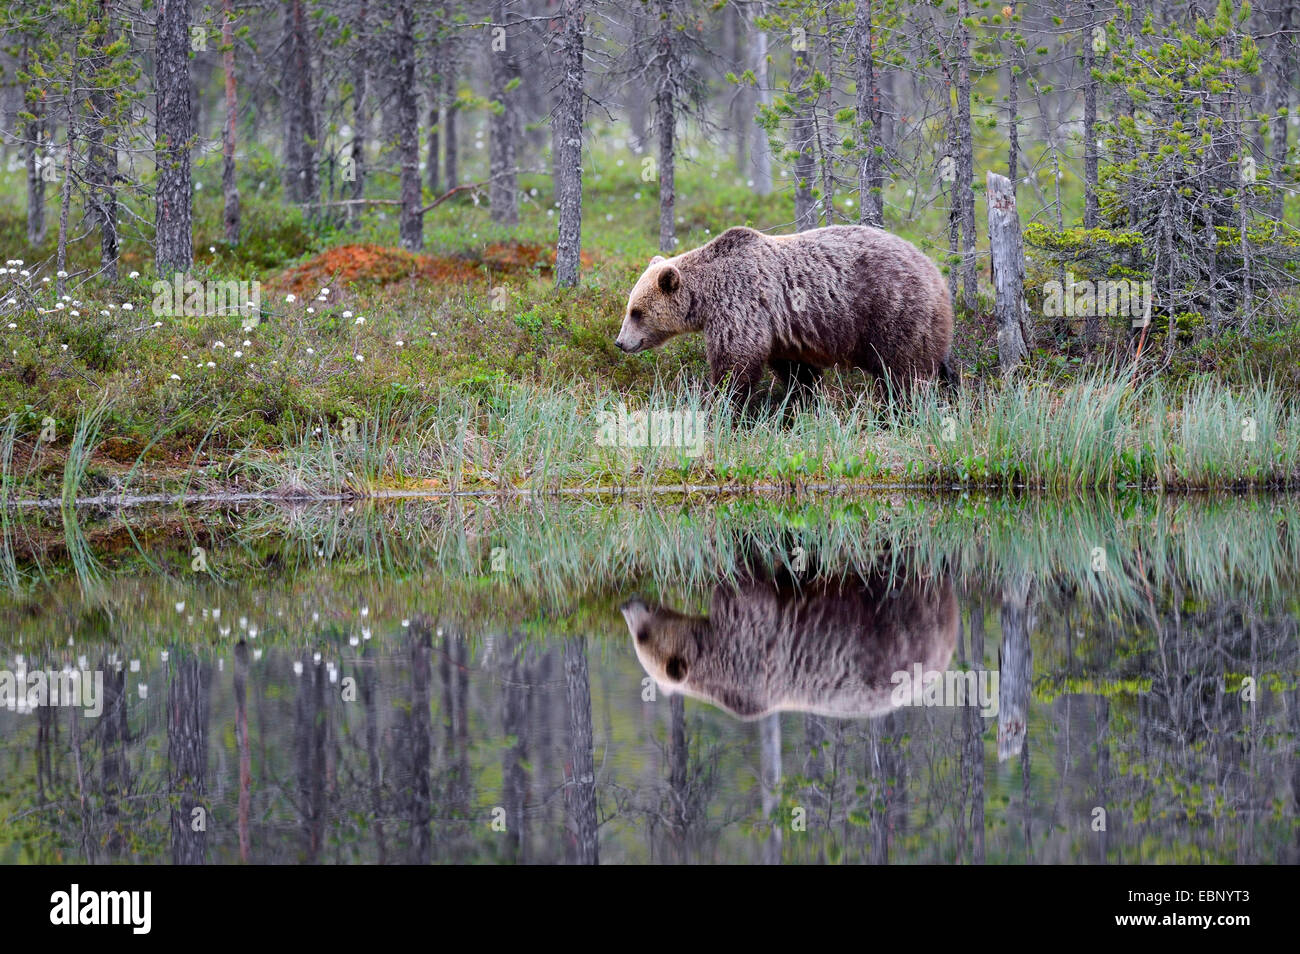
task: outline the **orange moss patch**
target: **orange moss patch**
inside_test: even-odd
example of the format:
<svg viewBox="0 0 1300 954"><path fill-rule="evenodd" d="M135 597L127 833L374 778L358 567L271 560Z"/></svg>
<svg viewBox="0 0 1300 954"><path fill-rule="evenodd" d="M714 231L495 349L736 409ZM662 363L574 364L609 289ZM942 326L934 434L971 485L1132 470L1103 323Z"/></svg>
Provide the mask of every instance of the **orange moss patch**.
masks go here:
<svg viewBox="0 0 1300 954"><path fill-rule="evenodd" d="M276 287L302 295L314 295L320 288L332 285L373 284L381 285L411 279L442 283L468 282L495 274L517 273L536 268L545 271L553 269L555 260L555 249L536 243L507 242L491 244L483 248L452 256L420 255L385 246L358 244L335 247L317 255L283 273L274 283ZM584 265L590 265L594 259L584 251L579 257Z"/></svg>

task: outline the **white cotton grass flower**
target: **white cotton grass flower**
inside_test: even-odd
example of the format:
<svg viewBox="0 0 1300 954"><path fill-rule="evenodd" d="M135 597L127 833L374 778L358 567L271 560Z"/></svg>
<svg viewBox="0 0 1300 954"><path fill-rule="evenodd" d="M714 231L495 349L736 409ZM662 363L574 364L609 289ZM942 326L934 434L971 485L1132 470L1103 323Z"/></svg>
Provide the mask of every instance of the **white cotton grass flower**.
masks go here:
<svg viewBox="0 0 1300 954"><path fill-rule="evenodd" d="M241 358L243 356L243 352L239 350L233 351L233 357L237 358Z"/></svg>
<svg viewBox="0 0 1300 954"><path fill-rule="evenodd" d="M215 349L221 349L226 347L223 341L218 340L211 346Z"/></svg>
<svg viewBox="0 0 1300 954"><path fill-rule="evenodd" d="M211 361L209 361L206 365L207 368L211 369L216 367L215 362Z"/></svg>
<svg viewBox="0 0 1300 954"><path fill-rule="evenodd" d="M397 339L395 342L396 347L400 348L404 346L404 341L401 339Z"/></svg>
<svg viewBox="0 0 1300 954"><path fill-rule="evenodd" d="M356 354L354 359L358 362L363 362L364 360L364 356L360 354Z"/></svg>
<svg viewBox="0 0 1300 954"><path fill-rule="evenodd" d="M242 343L243 347L249 347L251 344L250 340L245 339Z"/></svg>
<svg viewBox="0 0 1300 954"><path fill-rule="evenodd" d="M291 293L286 295L285 300L288 304L296 301L296 296Z"/></svg>
<svg viewBox="0 0 1300 954"><path fill-rule="evenodd" d="M130 311L134 309L134 305L130 302L122 303L122 309L126 311Z"/></svg>
<svg viewBox="0 0 1300 954"><path fill-rule="evenodd" d="M327 287L325 287L320 290L319 295L322 296L328 296L330 293L330 289Z"/></svg>
<svg viewBox="0 0 1300 954"><path fill-rule="evenodd" d="M56 310L64 310L65 306L64 302L58 300L55 304Z"/></svg>
<svg viewBox="0 0 1300 954"><path fill-rule="evenodd" d="M308 314L313 314L315 313L315 309L313 307L309 306L305 309Z"/></svg>
<svg viewBox="0 0 1300 954"><path fill-rule="evenodd" d="M366 319L364 317L358 316L353 323L356 325L361 325L365 324Z"/></svg>
<svg viewBox="0 0 1300 954"><path fill-rule="evenodd" d="M349 310L342 311L342 317L346 319L353 317L353 313Z"/></svg>
<svg viewBox="0 0 1300 954"><path fill-rule="evenodd" d="M140 277L140 273L137 271L133 271L129 273L128 279L135 279Z"/></svg>
<svg viewBox="0 0 1300 954"><path fill-rule="evenodd" d="M209 246L209 252L212 253L216 253L216 249L215 246Z"/></svg>

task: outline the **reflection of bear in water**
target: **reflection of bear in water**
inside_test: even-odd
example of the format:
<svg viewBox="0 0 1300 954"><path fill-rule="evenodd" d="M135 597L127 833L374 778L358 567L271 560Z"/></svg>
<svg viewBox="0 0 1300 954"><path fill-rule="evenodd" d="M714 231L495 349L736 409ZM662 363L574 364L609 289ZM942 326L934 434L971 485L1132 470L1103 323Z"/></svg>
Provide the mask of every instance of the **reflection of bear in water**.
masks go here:
<svg viewBox="0 0 1300 954"><path fill-rule="evenodd" d="M708 618L687 616L664 607L652 608L635 598L622 607L641 664L666 693L680 692L722 707L746 720L777 711L802 711L831 717L877 716L893 710L891 675L920 663L926 671L945 669L954 650L959 618L955 597L949 580L897 580L892 587L884 573L876 570L866 578L799 586L770 578L715 586Z"/></svg>

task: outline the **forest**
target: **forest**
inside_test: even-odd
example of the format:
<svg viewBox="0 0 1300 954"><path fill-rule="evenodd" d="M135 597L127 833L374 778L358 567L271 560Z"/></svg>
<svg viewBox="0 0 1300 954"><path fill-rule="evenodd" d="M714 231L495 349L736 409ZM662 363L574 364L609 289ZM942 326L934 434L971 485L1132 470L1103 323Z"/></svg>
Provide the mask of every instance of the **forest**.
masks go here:
<svg viewBox="0 0 1300 954"><path fill-rule="evenodd" d="M1300 474L1300 331L1296 331L1296 15L1289 0L1256 4L869 0L533 0L198 2L159 0L13 0L0 14L0 246L0 415L5 494L68 499L188 490L364 494L388 488L553 490L600 485L771 487L892 481L1038 487L1292 485ZM630 290L654 254L677 255L741 224L778 236L836 224L878 225L911 241L943 270L954 310L957 391L872 389L858 370L833 371L809 403L773 383L760 414L740 414L713 393L700 337L683 335L659 350L626 356L614 344ZM594 440L601 420L662 414L701 421L703 448Z"/></svg>

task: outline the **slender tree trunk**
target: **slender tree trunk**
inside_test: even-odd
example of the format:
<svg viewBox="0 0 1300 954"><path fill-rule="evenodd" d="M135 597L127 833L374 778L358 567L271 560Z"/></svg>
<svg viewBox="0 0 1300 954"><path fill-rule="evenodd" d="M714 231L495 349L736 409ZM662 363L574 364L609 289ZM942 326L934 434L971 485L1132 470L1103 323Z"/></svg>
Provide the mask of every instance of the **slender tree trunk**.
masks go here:
<svg viewBox="0 0 1300 954"><path fill-rule="evenodd" d="M1083 44L1085 77L1084 98L1084 132L1085 198L1084 227L1090 229L1098 226L1098 155L1096 131L1098 83L1093 77L1092 72L1095 66L1095 56L1093 32L1097 25L1095 0L1087 0L1087 19Z"/></svg>
<svg viewBox="0 0 1300 954"><path fill-rule="evenodd" d="M224 14L222 28L223 62L225 77L225 122L223 130L223 172L224 224L226 241L233 246L239 244L241 227L240 200L236 176L235 154L236 144L237 96L234 44L234 17L233 0L223 0L223 10Z"/></svg>
<svg viewBox="0 0 1300 954"><path fill-rule="evenodd" d="M192 211L193 193L190 152L193 129L192 91L189 75L189 0L158 0L156 25L155 86L157 103L156 160L158 175L156 194L156 262L159 273L188 270L192 264Z"/></svg>
<svg viewBox="0 0 1300 954"><path fill-rule="evenodd" d="M798 232L817 227L817 218L813 190L813 185L816 169L814 146L815 131L813 122L814 96L811 91L812 68L808 60L810 49L794 52L795 64L792 70L790 85L795 94L795 106L796 114L792 129L792 148L798 153L794 163L795 189L795 227Z"/></svg>
<svg viewBox="0 0 1300 954"><path fill-rule="evenodd" d="M657 171L659 190L659 249L667 255L673 255L676 246L675 227L675 67L673 0L658 0L659 24L655 42L656 50L655 58L659 65L656 87L654 121L658 144Z"/></svg>
<svg viewBox="0 0 1300 954"><path fill-rule="evenodd" d="M318 135L312 82L310 41L304 0L285 0L285 53L283 71L285 138L285 179L286 193L291 201L300 204L315 203L318 196L316 157Z"/></svg>
<svg viewBox="0 0 1300 954"><path fill-rule="evenodd" d="M518 222L518 195L515 172L518 131L518 93L511 85L518 73L513 45L519 38L507 36L505 0L494 0L492 32L490 36L490 51L492 95L496 108L491 117L489 202L492 220L499 224L515 226Z"/></svg>
<svg viewBox="0 0 1300 954"><path fill-rule="evenodd" d="M366 150L371 123L369 99L370 91L370 44L368 35L369 25L368 19L369 7L367 0L363 0L358 6L356 22L357 44L354 67L352 112L353 132L349 155L351 166L351 198L364 198L367 172Z"/></svg>
<svg viewBox="0 0 1300 954"><path fill-rule="evenodd" d="M409 251L420 251L423 247L423 223L421 186L419 165L418 115L416 98L413 0L400 0L397 12L395 47L398 81L397 96L401 202L399 233L401 246Z"/></svg>
<svg viewBox="0 0 1300 954"><path fill-rule="evenodd" d="M44 181L40 148L43 142L43 138L46 112L43 100L39 96L35 99L29 98L26 105L28 110L34 118L26 122L23 135L23 149L26 172L27 198L26 206L27 220L27 242L34 247L44 243L46 236ZM25 35L21 55L21 68L25 73L31 69L30 52L31 38Z"/></svg>
<svg viewBox="0 0 1300 954"><path fill-rule="evenodd" d="M442 195L440 144L440 97L435 80L430 89L427 116L427 124L426 173L429 190L435 196Z"/></svg>
<svg viewBox="0 0 1300 954"><path fill-rule="evenodd" d="M954 196L959 202L961 237L961 282L963 303L968 313L973 315L977 308L977 292L975 210L973 186L973 136L971 110L972 93L970 31L965 22L970 15L970 0L959 0L958 50L957 131L957 181L954 185Z"/></svg>
<svg viewBox="0 0 1300 954"><path fill-rule="evenodd" d="M874 61L874 49L873 0L859 0L856 6L853 35L856 61L856 119L863 151L859 161L859 220L861 224L879 227L883 226L883 176L881 170L881 161L879 92Z"/></svg>
<svg viewBox="0 0 1300 954"><path fill-rule="evenodd" d="M558 107L556 119L559 142L559 225L557 247L556 283L559 287L574 287L578 283L580 259L582 203L582 132L584 109L584 19L583 0L562 0L563 17L561 102Z"/></svg>
<svg viewBox="0 0 1300 954"><path fill-rule="evenodd" d="M117 172L117 153L112 126L112 98L109 91L95 84L88 98L90 113L87 138L89 143L87 171L91 186L90 198L94 219L100 230L100 264L102 278L111 281L116 280L118 255L117 208L114 180ZM89 60L91 76L102 76L107 67L106 47L111 43L113 0L99 0L98 16L100 32Z"/></svg>
<svg viewBox="0 0 1300 954"><path fill-rule="evenodd" d="M69 113L63 163L63 177L61 189L59 226L56 249L56 292L63 296L66 292L68 228L72 193L72 160L75 131L72 115ZM74 67L72 87L76 85L76 71Z"/></svg>
<svg viewBox="0 0 1300 954"><path fill-rule="evenodd" d="M456 66L453 60L449 65L446 80L446 96L444 110L444 119L443 142L446 185L448 191L460 185L459 172L458 127L459 103L457 93Z"/></svg>
<svg viewBox="0 0 1300 954"><path fill-rule="evenodd" d="M753 164L752 177L756 194L766 196L772 193L772 153L766 130L757 127L753 132L752 149ZM764 31L758 31L754 39L752 69L755 76L757 108L770 107L772 100L767 59L768 53L768 34ZM762 7L761 2L757 8L761 15Z"/></svg>
<svg viewBox="0 0 1300 954"><path fill-rule="evenodd" d="M1007 57L1008 89L1008 136L1009 140L1008 157L1008 174L1014 193L1018 178L1019 144L1018 132L1019 122L1019 74L1021 69L1017 55L1019 51L1017 41L1011 39L1011 51ZM1016 7L1012 3L1013 14Z"/></svg>

